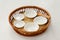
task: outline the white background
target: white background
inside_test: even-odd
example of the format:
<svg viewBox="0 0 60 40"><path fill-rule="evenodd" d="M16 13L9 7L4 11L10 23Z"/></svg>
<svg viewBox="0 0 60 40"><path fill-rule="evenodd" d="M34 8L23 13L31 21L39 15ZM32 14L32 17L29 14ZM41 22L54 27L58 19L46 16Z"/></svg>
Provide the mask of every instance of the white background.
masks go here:
<svg viewBox="0 0 60 40"><path fill-rule="evenodd" d="M60 40L60 0L0 0L0 40ZM38 6L48 10L51 16L51 23L49 27L46 31L46 32L40 35L32 37L26 37L18 34L13 30L8 21L9 14L15 9L22 6L25 6L28 5Z"/></svg>

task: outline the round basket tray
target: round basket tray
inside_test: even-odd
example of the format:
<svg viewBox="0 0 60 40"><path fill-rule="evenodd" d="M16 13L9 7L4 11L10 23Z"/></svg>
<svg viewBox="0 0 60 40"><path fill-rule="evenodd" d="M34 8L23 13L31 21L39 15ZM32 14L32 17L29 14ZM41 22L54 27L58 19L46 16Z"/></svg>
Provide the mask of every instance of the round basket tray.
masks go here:
<svg viewBox="0 0 60 40"><path fill-rule="evenodd" d="M36 6L22 6L22 7L16 9L10 13L10 15L9 15L9 22L14 30L18 33L25 36L34 36L43 33L48 27L50 23L50 19L51 19L51 17L50 14L48 13L48 11L45 10L45 9ZM27 24L28 22L34 22L34 20L36 17L40 16L40 17L42 16L42 17L45 17L47 20L46 20L46 23L44 25L43 22L40 25L38 24L39 27L38 27L38 30L35 31L28 31L27 29L26 30L24 29L25 28L25 24ZM24 23L21 23L23 25L24 26L19 28L19 27L17 27L14 25L14 21L16 21L16 19L14 19L14 16L12 16L17 14L20 13L24 15L24 19L21 20L24 21ZM31 15L29 15L29 17L28 16L27 17L24 14L25 12L25 10L28 11L28 10L31 11L30 9L34 9L36 11L37 14L36 15L34 14L34 12L30 12L33 13ZM19 19L20 20L22 17ZM33 16L31 16L33 14ZM43 21L45 21L44 19ZM29 9L27 10L27 9ZM27 13L27 12L26 12ZM29 12L28 12L29 13ZM34 15L35 15L35 16ZM41 20L41 19L40 20ZM36 23L37 24L37 23ZM24 25L23 25L24 24ZM30 26L29 26L30 27ZM35 27L35 26L34 27Z"/></svg>

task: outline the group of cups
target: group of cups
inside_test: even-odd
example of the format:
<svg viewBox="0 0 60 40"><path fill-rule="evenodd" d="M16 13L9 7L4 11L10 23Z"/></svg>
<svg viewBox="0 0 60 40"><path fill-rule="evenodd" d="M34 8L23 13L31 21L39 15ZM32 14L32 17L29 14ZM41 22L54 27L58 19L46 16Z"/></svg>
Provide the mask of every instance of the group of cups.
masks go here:
<svg viewBox="0 0 60 40"><path fill-rule="evenodd" d="M26 8L25 10L24 8L24 13L19 13L21 12L17 11L13 14L13 17L15 20L13 23L14 26L18 28L20 28L24 27L24 30L28 32L32 32L36 31L41 27L38 25L43 25L47 23L48 19L46 17L42 16L37 16L37 11L39 11L32 8ZM28 22L26 23L22 20L26 17L27 17L31 19L34 18L33 22Z"/></svg>

